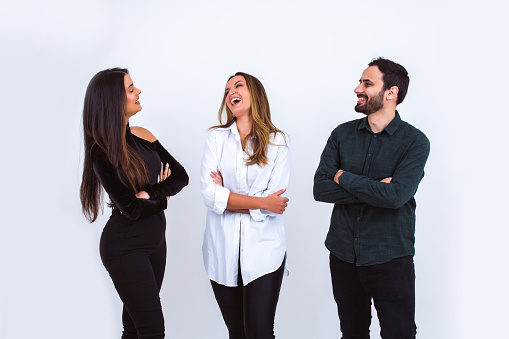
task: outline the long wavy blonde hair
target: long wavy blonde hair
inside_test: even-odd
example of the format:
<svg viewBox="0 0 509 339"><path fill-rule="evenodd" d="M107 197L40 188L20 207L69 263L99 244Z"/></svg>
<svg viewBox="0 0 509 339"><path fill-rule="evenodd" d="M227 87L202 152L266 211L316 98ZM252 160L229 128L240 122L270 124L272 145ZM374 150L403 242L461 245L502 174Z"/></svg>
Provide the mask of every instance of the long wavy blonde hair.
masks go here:
<svg viewBox="0 0 509 339"><path fill-rule="evenodd" d="M235 76L243 76L250 94L251 108L251 113L253 122L251 132L246 136L242 142L242 149L250 156L245 165L266 165L268 161L267 157L268 145L271 144L270 140L270 136L280 132L287 141L284 132L275 127L272 122L270 108L266 92L260 81L255 77L246 73L238 72L229 77L228 81ZM221 124L210 128L229 127L236 121L236 118L228 107L226 103L227 94L225 92L218 114L219 123ZM253 152L249 154L247 148L247 143L251 139ZM226 122L223 123L223 116L226 116Z"/></svg>

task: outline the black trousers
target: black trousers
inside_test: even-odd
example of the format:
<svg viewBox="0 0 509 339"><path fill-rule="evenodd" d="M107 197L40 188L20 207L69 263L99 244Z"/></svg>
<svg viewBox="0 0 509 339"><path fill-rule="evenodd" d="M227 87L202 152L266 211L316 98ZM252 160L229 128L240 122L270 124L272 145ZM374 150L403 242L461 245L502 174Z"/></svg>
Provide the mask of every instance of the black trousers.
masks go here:
<svg viewBox="0 0 509 339"><path fill-rule="evenodd" d="M274 321L277 303L284 273L285 259L278 269L255 280L244 286L239 268L239 275L238 286L234 287L228 287L211 281L213 290L224 320L228 330L230 339L274 339Z"/></svg>
<svg viewBox="0 0 509 339"><path fill-rule="evenodd" d="M371 300L373 299L381 327L381 338L386 339L414 339L416 335L415 314L415 277L413 260L412 256L394 259L387 263L369 266L358 266L345 262L330 254L330 268L334 298L337 304L340 326L343 339L368 339L371 320Z"/></svg>
<svg viewBox="0 0 509 339"><path fill-rule="evenodd" d="M133 221L126 218L115 208L103 231L100 244L100 252L102 261L109 274L124 305L122 318L124 331L123 329L122 339L164 339L164 321L159 294L163 279L166 261L165 217L163 212Z"/></svg>

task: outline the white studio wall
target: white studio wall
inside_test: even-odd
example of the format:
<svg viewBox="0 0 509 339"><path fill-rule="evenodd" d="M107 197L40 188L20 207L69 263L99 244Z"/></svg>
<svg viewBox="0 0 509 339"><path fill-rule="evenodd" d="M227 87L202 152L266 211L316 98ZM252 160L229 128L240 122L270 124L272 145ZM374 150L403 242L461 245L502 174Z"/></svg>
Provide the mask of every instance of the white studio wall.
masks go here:
<svg viewBox="0 0 509 339"><path fill-rule="evenodd" d="M228 76L240 70L258 77L267 90L275 125L291 136L292 176L288 190L290 201L285 217L290 275L284 280L276 318L275 333L279 339L338 338L340 333L328 268L328 252L323 244L328 228L332 206L312 200L313 176L328 135L338 124L361 117L353 110L356 100L353 91L362 72L372 58L383 56L406 66L411 78L408 96L398 109L403 119L422 130L431 141L431 154L417 196L416 254L417 294L416 320L419 338L455 339L508 337L506 321L509 298L504 291L508 284L506 242L509 224L505 218L508 184L505 173L508 143L503 128L509 123L505 84L508 74L504 47L509 26L505 17L508 8L504 1L429 1L422 3L403 1L239 1L34 1L3 1L0 6L1 115L0 122L0 186L3 190L0 205L0 339L48 338L116 338L121 334L121 302L99 258L99 238L110 210L90 225L81 213L79 194L83 156L81 114L86 85L97 71L116 66L127 67L141 94L143 109L130 123L148 128L187 169L191 184L169 202L167 217L168 262L161 296L165 317L167 338L226 338L227 332L202 265L201 246L206 214L199 190L199 170L206 129L217 123L217 113ZM373 316L372 338L379 338L377 319Z"/></svg>

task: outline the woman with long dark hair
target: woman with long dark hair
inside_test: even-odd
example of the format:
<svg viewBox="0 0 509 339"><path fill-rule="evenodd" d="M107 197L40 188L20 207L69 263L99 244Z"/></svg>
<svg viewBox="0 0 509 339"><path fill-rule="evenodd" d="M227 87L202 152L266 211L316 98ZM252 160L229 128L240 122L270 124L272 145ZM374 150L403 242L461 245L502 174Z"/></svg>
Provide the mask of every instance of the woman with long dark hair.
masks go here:
<svg viewBox="0 0 509 339"><path fill-rule="evenodd" d="M282 280L285 273L286 247L282 215L289 199L282 196L288 186L290 167L289 150L284 133L272 125L269 105L266 93L260 81L251 75L239 72L228 80L219 113L220 125L212 127L208 133L201 167L201 192L208 210L203 247L203 254L206 271L231 339L261 339L274 338L274 319ZM223 124L223 115L227 116Z"/></svg>
<svg viewBox="0 0 509 339"><path fill-rule="evenodd" d="M141 91L135 87L127 69L114 68L101 71L92 78L86 91L83 114L85 157L80 195L84 214L90 222L95 222L102 207L102 187L109 196L112 213L102 233L100 244L101 258L112 279L124 306L122 318L124 328L122 338L148 338L157 339L164 338L164 322L159 295L165 269L166 255L165 229L166 223L164 211L167 206L167 200L188 184L188 176L183 167L170 155L150 132L142 127L129 127L129 118L141 110L139 99Z"/></svg>

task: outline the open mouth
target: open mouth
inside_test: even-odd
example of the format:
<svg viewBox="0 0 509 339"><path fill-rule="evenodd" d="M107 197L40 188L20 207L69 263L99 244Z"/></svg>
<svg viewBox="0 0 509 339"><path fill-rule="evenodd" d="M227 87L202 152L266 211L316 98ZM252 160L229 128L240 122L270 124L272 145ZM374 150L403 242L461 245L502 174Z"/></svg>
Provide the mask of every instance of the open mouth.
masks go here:
<svg viewBox="0 0 509 339"><path fill-rule="evenodd" d="M364 104L367 100L367 96L358 96L358 99L357 104L360 105Z"/></svg>
<svg viewBox="0 0 509 339"><path fill-rule="evenodd" d="M140 103L138 99L136 102L135 100L135 104L139 105Z"/></svg>
<svg viewBox="0 0 509 339"><path fill-rule="evenodd" d="M242 101L241 100L240 98L234 98L232 99L231 100L231 105L234 106Z"/></svg>

